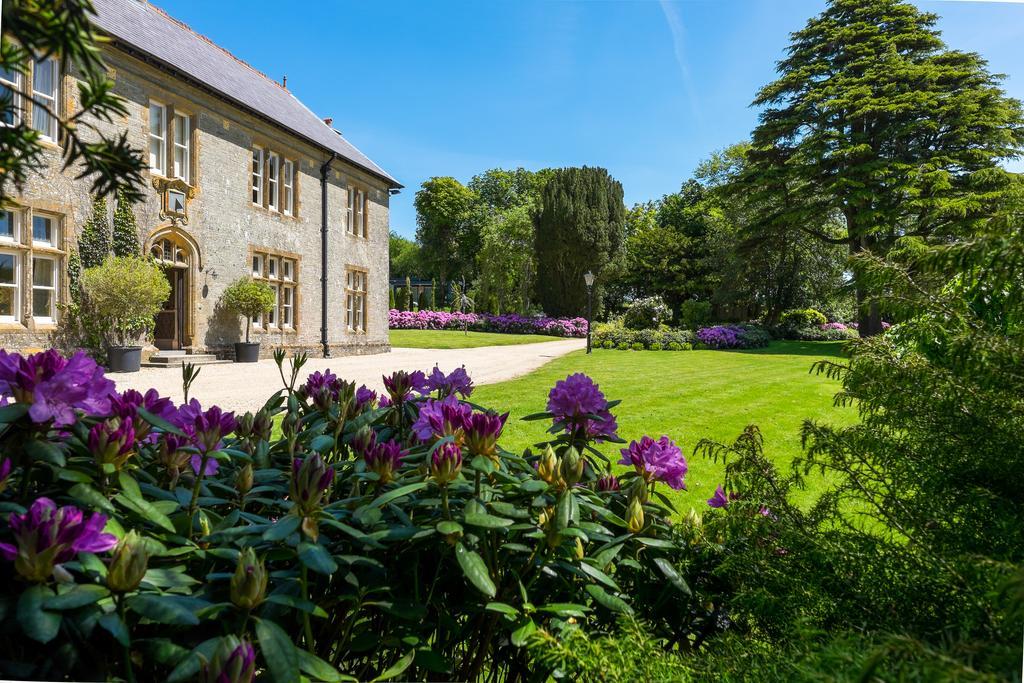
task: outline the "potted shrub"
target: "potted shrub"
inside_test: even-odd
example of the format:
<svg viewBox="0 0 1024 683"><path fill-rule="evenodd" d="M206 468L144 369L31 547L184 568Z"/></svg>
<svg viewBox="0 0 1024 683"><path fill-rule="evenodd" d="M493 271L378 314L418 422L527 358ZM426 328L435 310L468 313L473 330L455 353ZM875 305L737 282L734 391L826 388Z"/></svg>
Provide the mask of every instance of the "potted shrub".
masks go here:
<svg viewBox="0 0 1024 683"><path fill-rule="evenodd" d="M259 358L260 346L259 342L250 342L250 334L253 318L268 313L274 305L275 299L273 289L266 283L243 277L233 283L224 291L222 299L224 305L229 311L246 318L245 342L238 342L234 344L235 350L235 362L256 362Z"/></svg>
<svg viewBox="0 0 1024 683"><path fill-rule="evenodd" d="M113 372L134 372L139 370L141 361L141 339L153 332L155 317L170 294L170 285L160 267L148 259L136 256L110 257L100 265L86 269L82 275L82 290L88 301L88 315L95 317L105 330L104 339L107 346L108 366Z"/></svg>

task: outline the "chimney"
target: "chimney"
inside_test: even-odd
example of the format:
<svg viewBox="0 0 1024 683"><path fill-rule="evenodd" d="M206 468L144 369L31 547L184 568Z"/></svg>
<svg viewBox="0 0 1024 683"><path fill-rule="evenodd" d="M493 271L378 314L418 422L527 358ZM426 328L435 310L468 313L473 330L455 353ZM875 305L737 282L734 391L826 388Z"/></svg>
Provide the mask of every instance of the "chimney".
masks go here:
<svg viewBox="0 0 1024 683"><path fill-rule="evenodd" d="M284 75L282 79L282 86L283 88L287 89L287 75Z"/></svg>
<svg viewBox="0 0 1024 683"><path fill-rule="evenodd" d="M333 122L333 118L332 117L328 117L323 119L324 123L328 126L332 126Z"/></svg>

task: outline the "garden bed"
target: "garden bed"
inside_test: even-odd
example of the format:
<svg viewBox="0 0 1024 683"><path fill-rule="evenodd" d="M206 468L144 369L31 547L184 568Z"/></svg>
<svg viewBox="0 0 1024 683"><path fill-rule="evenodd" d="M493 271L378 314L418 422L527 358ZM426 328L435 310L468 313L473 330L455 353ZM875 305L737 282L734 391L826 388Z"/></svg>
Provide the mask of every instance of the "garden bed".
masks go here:
<svg viewBox="0 0 1024 683"><path fill-rule="evenodd" d="M437 311L399 311L393 308L389 313L389 329L430 330L470 330L484 332L516 334L535 334L562 337L585 337L587 333L587 321L583 318L557 318L524 316L516 314L499 315Z"/></svg>

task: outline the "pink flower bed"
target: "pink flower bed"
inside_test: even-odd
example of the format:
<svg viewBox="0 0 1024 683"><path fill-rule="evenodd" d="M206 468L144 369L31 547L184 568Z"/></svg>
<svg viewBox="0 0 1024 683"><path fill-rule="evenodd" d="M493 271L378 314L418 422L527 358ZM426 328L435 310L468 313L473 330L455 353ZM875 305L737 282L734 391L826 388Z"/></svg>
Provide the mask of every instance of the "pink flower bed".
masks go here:
<svg viewBox="0 0 1024 683"><path fill-rule="evenodd" d="M587 321L583 318L565 318L531 317L514 314L497 315L423 310L415 312L391 309L389 313L389 329L447 330L460 330L467 328L476 331L525 334L535 334L568 337L585 337L587 333Z"/></svg>

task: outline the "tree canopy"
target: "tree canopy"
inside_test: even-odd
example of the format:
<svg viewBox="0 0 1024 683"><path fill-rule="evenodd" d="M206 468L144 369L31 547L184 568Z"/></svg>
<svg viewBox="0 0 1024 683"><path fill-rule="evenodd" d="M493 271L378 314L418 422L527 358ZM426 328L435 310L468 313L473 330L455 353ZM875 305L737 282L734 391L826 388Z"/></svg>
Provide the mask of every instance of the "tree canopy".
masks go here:
<svg viewBox="0 0 1024 683"><path fill-rule="evenodd" d="M1001 210L1014 176L999 168L1000 161L1018 156L1024 137L1020 102L1006 97L998 85L1001 77L991 74L980 55L947 49L935 27L937 17L898 0L830 0L826 10L793 35L787 57L778 64L779 78L762 89L753 103L764 108L754 133L747 175L755 202L763 192L783 196L777 218L828 244L844 244L852 252L884 253L897 237L905 235L943 239L970 232L977 222ZM841 217L842 235L821 233L812 226L831 214ZM881 330L878 310L861 309L861 330L870 334ZM857 288L861 301L868 295L861 282Z"/></svg>

